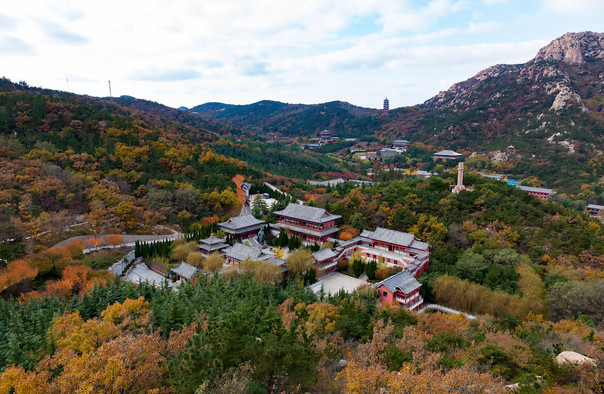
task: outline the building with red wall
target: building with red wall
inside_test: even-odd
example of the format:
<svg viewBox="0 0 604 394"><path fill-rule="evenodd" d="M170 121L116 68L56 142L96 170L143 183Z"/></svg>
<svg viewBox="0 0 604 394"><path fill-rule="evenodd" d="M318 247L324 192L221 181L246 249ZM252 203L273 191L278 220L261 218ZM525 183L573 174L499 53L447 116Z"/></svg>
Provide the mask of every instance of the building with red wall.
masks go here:
<svg viewBox="0 0 604 394"><path fill-rule="evenodd" d="M310 244L317 243L321 245L325 243L331 236L339 231L339 227L336 225L336 221L342 216L329 214L325 209L290 203L284 210L273 212L279 216L278 222L274 227L289 231L294 235L300 237L304 243Z"/></svg>
<svg viewBox="0 0 604 394"><path fill-rule="evenodd" d="M383 258L385 263L401 267L410 272L413 276L417 276L427 271L429 266L430 246L428 243L422 242L412 234L378 227L375 231L371 231L365 230L359 235L360 241L358 248L365 259L376 259Z"/></svg>
<svg viewBox="0 0 604 394"><path fill-rule="evenodd" d="M552 194L555 194L555 191L551 189L543 188L532 187L526 186L522 186L518 185L517 187L522 190L526 192L530 195L534 195L535 196L541 200L547 200L548 196Z"/></svg>
<svg viewBox="0 0 604 394"><path fill-rule="evenodd" d="M374 285L379 290L380 302L387 304L397 303L407 309L414 311L420 311L423 307L423 299L419 293L421 285L409 272L404 270Z"/></svg>
<svg viewBox="0 0 604 394"><path fill-rule="evenodd" d="M590 204L588 206L587 204L586 210L589 215L593 217L599 217L604 211L604 206L600 205Z"/></svg>

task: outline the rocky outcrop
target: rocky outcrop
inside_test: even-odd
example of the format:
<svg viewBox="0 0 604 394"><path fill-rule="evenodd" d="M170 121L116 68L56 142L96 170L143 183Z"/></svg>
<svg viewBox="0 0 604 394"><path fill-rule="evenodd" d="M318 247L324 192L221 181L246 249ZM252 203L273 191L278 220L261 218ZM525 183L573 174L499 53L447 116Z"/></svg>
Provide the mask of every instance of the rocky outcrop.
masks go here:
<svg viewBox="0 0 604 394"><path fill-rule="evenodd" d="M587 60L604 59L604 33L581 32L579 33L568 33L554 40L548 45L540 50L535 58L537 60L548 60L562 62L575 65L582 64Z"/></svg>
<svg viewBox="0 0 604 394"><path fill-rule="evenodd" d="M575 364L579 365L585 363L590 363L595 365L595 360L575 352L569 351L564 351L556 356L556 360L559 365L568 364Z"/></svg>
<svg viewBox="0 0 604 394"><path fill-rule="evenodd" d="M563 86L559 91L550 109L557 111L564 109L567 105L571 104L577 104L580 108L582 112L588 112L587 108L583 104L579 95L573 91L567 86Z"/></svg>

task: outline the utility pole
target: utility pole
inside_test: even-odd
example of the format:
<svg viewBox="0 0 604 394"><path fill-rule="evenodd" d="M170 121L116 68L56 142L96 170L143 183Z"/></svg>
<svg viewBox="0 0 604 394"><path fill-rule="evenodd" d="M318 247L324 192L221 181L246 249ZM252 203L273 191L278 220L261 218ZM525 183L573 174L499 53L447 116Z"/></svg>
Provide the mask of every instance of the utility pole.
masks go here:
<svg viewBox="0 0 604 394"><path fill-rule="evenodd" d="M109 79L108 83L109 85L109 96L112 97L111 87L111 83Z"/></svg>

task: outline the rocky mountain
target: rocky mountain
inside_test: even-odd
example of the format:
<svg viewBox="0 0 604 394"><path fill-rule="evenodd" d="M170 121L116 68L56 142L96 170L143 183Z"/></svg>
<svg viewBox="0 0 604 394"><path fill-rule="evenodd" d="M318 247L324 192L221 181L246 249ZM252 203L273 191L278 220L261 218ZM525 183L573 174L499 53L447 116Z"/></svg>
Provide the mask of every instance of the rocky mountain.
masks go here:
<svg viewBox="0 0 604 394"><path fill-rule="evenodd" d="M441 147L485 154L499 160L508 160L518 173L537 176L553 188L572 178L577 188L581 179L582 183L596 182L604 173L602 155L604 148L604 33L583 32L565 34L540 50L534 58L525 64L513 65L496 65L480 72L468 80L458 83L419 106L391 111L392 120L376 133L382 140L404 137ZM510 145L515 146L515 157L508 157L505 148Z"/></svg>
<svg viewBox="0 0 604 394"><path fill-rule="evenodd" d="M315 134L326 128L343 135L358 135L364 133L371 132L386 122L379 117L380 111L355 106L345 102L337 101L314 105L292 104L266 100L247 105L234 105L219 103L208 103L193 107L189 111L202 116L230 123L245 130L261 133L278 132L288 136L307 135Z"/></svg>

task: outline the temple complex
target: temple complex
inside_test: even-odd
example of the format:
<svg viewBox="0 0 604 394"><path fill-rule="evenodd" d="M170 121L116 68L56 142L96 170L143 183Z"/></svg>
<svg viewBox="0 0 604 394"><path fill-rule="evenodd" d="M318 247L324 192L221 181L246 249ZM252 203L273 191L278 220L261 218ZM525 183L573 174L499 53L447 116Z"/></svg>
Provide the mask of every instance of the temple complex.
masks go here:
<svg viewBox="0 0 604 394"><path fill-rule="evenodd" d="M555 194L555 191L551 189L525 186L517 185L518 188L526 192L530 195L534 195L535 196L541 200L547 200L547 199L551 194Z"/></svg>

